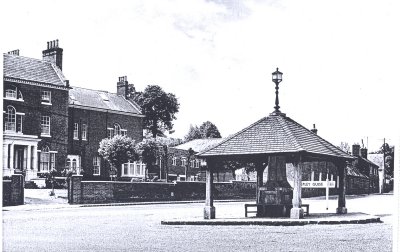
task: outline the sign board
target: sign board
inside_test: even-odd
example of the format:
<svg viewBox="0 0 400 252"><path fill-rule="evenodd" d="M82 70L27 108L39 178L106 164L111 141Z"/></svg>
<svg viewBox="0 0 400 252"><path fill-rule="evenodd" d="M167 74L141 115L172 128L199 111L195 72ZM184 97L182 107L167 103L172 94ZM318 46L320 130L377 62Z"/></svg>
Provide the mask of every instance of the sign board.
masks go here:
<svg viewBox="0 0 400 252"><path fill-rule="evenodd" d="M302 188L326 188L328 182L328 188L335 188L335 181L302 181Z"/></svg>

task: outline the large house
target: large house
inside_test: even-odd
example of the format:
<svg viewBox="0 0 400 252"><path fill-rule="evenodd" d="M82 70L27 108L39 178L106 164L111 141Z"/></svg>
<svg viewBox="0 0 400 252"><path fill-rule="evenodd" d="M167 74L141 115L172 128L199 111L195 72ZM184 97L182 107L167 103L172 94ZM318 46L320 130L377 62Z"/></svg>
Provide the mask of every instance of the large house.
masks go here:
<svg viewBox="0 0 400 252"><path fill-rule="evenodd" d="M138 105L129 98L129 89L133 88L128 82L126 77L120 77L116 87L118 93L112 93L78 87L71 87L62 72L62 65L63 49L59 47L58 40L47 43L47 49L43 51L43 60L19 56L19 49L3 55L4 69L3 112L4 116L3 135L3 176L9 176L16 173L25 174L26 180L37 178L42 173L46 173L54 169L60 171L70 171L90 177L110 178L110 169L104 160L100 158L98 154L99 142L106 137L110 138L117 134L129 136L138 142L142 140L143 131L142 120L143 116ZM144 177L145 166L139 162L126 164L120 167L122 176L133 177Z"/></svg>

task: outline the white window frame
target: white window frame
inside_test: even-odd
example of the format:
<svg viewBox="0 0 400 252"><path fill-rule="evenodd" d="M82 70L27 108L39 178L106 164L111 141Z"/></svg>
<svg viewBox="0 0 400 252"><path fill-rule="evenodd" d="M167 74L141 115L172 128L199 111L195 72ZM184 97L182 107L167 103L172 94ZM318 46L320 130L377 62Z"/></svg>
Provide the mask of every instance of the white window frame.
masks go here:
<svg viewBox="0 0 400 252"><path fill-rule="evenodd" d="M42 172L49 172L51 169L51 153L48 146L44 146L40 152L39 167L39 171Z"/></svg>
<svg viewBox="0 0 400 252"><path fill-rule="evenodd" d="M100 157L98 156L94 156L93 159L93 175L98 176L100 175L101 161Z"/></svg>
<svg viewBox="0 0 400 252"><path fill-rule="evenodd" d="M73 138L74 140L78 140L79 138L79 125L78 123L74 123Z"/></svg>
<svg viewBox="0 0 400 252"><path fill-rule="evenodd" d="M131 162L125 163L121 165L121 177L140 177L144 178L145 177L145 173L146 165L140 161L138 162L134 161L136 162ZM139 175L137 172L139 169Z"/></svg>
<svg viewBox="0 0 400 252"><path fill-rule="evenodd" d="M187 159L183 157L182 159L181 157L181 166L184 166L184 168L187 164Z"/></svg>
<svg viewBox="0 0 400 252"><path fill-rule="evenodd" d="M4 130L7 132L16 132L17 128L17 118L16 109L12 106L7 106L7 110L5 111Z"/></svg>
<svg viewBox="0 0 400 252"><path fill-rule="evenodd" d="M51 91L47 90L42 90L41 95L41 103L47 105L51 105Z"/></svg>
<svg viewBox="0 0 400 252"><path fill-rule="evenodd" d="M202 162L198 159L196 159L195 162L195 168L200 168L200 163Z"/></svg>
<svg viewBox="0 0 400 252"><path fill-rule="evenodd" d="M125 129L121 129L120 131L122 136L127 136L127 130Z"/></svg>
<svg viewBox="0 0 400 252"><path fill-rule="evenodd" d="M50 116L43 116L42 114L41 119L41 136L51 136L50 131L51 133L51 120ZM48 130L45 130L46 129Z"/></svg>
<svg viewBox="0 0 400 252"><path fill-rule="evenodd" d="M121 126L117 123L115 123L114 126L114 136L117 135L121 135Z"/></svg>
<svg viewBox="0 0 400 252"><path fill-rule="evenodd" d="M195 167L195 160L190 160L190 167L193 168Z"/></svg>
<svg viewBox="0 0 400 252"><path fill-rule="evenodd" d="M82 124L82 140L87 140L87 124Z"/></svg>
<svg viewBox="0 0 400 252"><path fill-rule="evenodd" d="M107 138L109 139L113 138L114 134L114 128L107 128Z"/></svg>
<svg viewBox="0 0 400 252"><path fill-rule="evenodd" d="M178 158L174 157L172 159L172 165L176 166L176 163L177 159Z"/></svg>
<svg viewBox="0 0 400 252"><path fill-rule="evenodd" d="M14 86L11 86L14 88L7 88L5 91L4 95L4 99L9 100L20 101L24 101L23 98L22 94L20 90L18 90L18 88Z"/></svg>

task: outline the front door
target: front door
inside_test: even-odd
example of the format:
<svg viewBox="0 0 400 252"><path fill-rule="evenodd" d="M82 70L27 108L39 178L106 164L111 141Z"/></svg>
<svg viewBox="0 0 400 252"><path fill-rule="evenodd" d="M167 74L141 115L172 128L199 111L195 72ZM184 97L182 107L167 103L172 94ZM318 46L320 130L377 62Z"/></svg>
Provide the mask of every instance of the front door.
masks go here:
<svg viewBox="0 0 400 252"><path fill-rule="evenodd" d="M15 169L17 173L18 173L23 171L25 167L24 166L24 147L22 146L15 146Z"/></svg>

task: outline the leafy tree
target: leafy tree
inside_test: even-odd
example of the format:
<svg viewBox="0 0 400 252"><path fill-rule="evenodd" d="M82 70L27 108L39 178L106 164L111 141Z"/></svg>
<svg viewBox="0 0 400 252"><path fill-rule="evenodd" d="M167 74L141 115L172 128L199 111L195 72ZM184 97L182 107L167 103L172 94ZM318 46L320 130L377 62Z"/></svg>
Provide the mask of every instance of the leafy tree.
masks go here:
<svg viewBox="0 0 400 252"><path fill-rule="evenodd" d="M340 146L336 146L345 152L348 153L350 153L350 147L348 143L346 142L342 142L341 141Z"/></svg>
<svg viewBox="0 0 400 252"><path fill-rule="evenodd" d="M198 126L196 124L195 126L191 125L190 126L189 131L187 135L184 137L184 141L186 142L196 139L201 139L202 137L202 135Z"/></svg>
<svg viewBox="0 0 400 252"><path fill-rule="evenodd" d="M173 155L168 152L168 147L176 145L177 140L169 138L148 138L139 143L138 143L136 147L137 151L142 158L142 162L146 164L147 170L153 172L157 172L158 168L156 165L157 158L161 157L164 162L165 166L165 173L167 183L168 181L168 161L169 155Z"/></svg>
<svg viewBox="0 0 400 252"><path fill-rule="evenodd" d="M163 136L163 133L168 130L172 130L173 126L172 121L176 119L175 115L179 110L180 105L177 99L174 94L164 92L162 88L156 85L150 85L145 88L144 92L137 92L133 95L133 99L142 109L142 113L146 116L144 119L144 128L148 130L152 133L153 139L157 136Z"/></svg>
<svg viewBox="0 0 400 252"><path fill-rule="evenodd" d="M111 165L111 169L117 170L117 176L120 177L121 175L121 170L120 168L122 164L135 161L139 159L135 146L135 141L129 137L117 135L110 139L106 138L101 141L99 145L99 155L103 157Z"/></svg>
<svg viewBox="0 0 400 252"><path fill-rule="evenodd" d="M199 128L200 132L202 136L202 138L221 138L221 135L219 131L215 125L209 121L205 121Z"/></svg>
<svg viewBox="0 0 400 252"><path fill-rule="evenodd" d="M211 122L210 121L206 121L201 124L200 127L191 125L188 133L185 137L185 142L190 141L196 139L215 138L221 138L221 135L219 131L215 125Z"/></svg>
<svg viewBox="0 0 400 252"><path fill-rule="evenodd" d="M394 173L394 146L390 146L388 145L390 144L386 143L384 144L383 144L378 152L381 153L383 153L385 158L384 159L385 173L390 176L393 177Z"/></svg>

